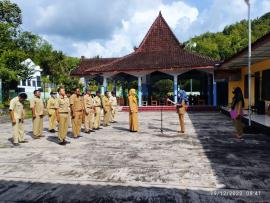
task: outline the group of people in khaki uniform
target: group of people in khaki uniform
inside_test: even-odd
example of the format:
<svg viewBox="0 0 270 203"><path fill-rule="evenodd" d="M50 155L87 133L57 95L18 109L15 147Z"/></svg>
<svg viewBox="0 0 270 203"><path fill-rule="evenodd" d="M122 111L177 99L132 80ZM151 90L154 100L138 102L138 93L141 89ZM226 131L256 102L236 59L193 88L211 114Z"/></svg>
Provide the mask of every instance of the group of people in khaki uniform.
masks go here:
<svg viewBox="0 0 270 203"><path fill-rule="evenodd" d="M84 123L84 133L90 133L100 129L101 121L101 112L103 111L104 116L103 123L104 128L114 122L115 122L117 109L117 100L113 92L111 96L109 92L106 92L102 97L98 91L94 97L93 97L90 91L86 90L85 94L81 95L80 89L77 87L72 95L66 94L65 90L62 86L58 91L59 96L57 99L57 93L52 91L50 97L47 102L47 109L49 120L49 132L55 133L57 124L58 122L58 136L59 144L63 145L67 144L66 138L70 122L72 125L72 134L75 139L80 137L82 125ZM10 108L9 108L11 120L13 125L13 143L16 147L20 143L26 142L24 139L24 130L23 125L24 113L23 102L27 99L27 95L25 93L21 93L10 101ZM41 94L39 90L34 90L34 98L30 100L30 107L32 112L33 130L33 138L36 139L43 137L43 118L45 114L45 107L41 98Z"/></svg>
<svg viewBox="0 0 270 203"><path fill-rule="evenodd" d="M104 96L100 96L100 92L96 92L96 96L92 96L91 92L88 89L82 96L79 88L75 88L73 95L67 94L62 86L58 91L59 97L57 98L57 92L51 92L51 98L48 99L47 104L47 108L49 119L49 132L56 132L55 128L58 122L58 136L59 144L63 145L67 144L66 137L70 123L72 123L72 132L75 139L80 137L82 124L84 123L84 133L90 133L100 129L101 121L101 112L103 111L104 118L103 119L103 127L109 126L112 123L116 122L117 106L117 100L114 93L106 91ZM27 95L25 93L21 93L10 101L10 115L13 127L13 142L16 147L20 143L26 142L24 138L24 129L23 124L24 118L23 101L27 99ZM36 90L34 92L34 97L30 102L30 107L32 111L33 129L33 138L38 139L43 136L42 134L43 130L44 104L40 96L40 91ZM129 108L129 124L130 132L139 132L138 121L138 104L135 89L130 89L128 98ZM177 112L179 116L179 120L181 131L178 132L185 132L184 116L186 112L187 102L188 102L187 97L184 91L181 91L178 104L168 99L172 103L177 106Z"/></svg>

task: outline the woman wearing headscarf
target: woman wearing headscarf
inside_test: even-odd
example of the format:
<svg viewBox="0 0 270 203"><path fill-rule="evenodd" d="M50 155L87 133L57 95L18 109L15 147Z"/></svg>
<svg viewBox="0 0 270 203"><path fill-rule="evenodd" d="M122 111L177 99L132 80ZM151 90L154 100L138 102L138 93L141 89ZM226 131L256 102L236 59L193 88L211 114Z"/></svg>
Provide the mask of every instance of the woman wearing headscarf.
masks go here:
<svg viewBox="0 0 270 203"><path fill-rule="evenodd" d="M176 105L177 112L179 117L179 120L181 131L177 131L183 133L185 132L185 125L184 118L186 111L186 109L189 103L188 98L185 91L184 90L180 90L180 92L178 94L178 103L174 102L173 101L168 99L168 101L169 101L175 105Z"/></svg>
<svg viewBox="0 0 270 203"><path fill-rule="evenodd" d="M137 132L138 130L138 107L136 94L136 90L134 89L130 89L129 92L128 100L129 106L129 120L130 128L130 132Z"/></svg>
<svg viewBox="0 0 270 203"><path fill-rule="evenodd" d="M236 137L237 139L241 139L242 138L243 130L243 125L242 121L241 116L243 113L243 109L245 105L244 100L243 94L241 89L240 87L236 87L233 92L234 95L231 107L231 116L234 122L234 123L236 130Z"/></svg>

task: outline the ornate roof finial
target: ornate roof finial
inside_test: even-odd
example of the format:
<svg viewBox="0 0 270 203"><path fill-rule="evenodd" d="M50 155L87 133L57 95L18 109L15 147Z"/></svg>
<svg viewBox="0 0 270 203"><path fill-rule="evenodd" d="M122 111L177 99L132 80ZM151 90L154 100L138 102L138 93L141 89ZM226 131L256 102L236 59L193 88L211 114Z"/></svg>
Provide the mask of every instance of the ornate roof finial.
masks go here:
<svg viewBox="0 0 270 203"><path fill-rule="evenodd" d="M159 16L162 16L162 14L160 10L159 12Z"/></svg>

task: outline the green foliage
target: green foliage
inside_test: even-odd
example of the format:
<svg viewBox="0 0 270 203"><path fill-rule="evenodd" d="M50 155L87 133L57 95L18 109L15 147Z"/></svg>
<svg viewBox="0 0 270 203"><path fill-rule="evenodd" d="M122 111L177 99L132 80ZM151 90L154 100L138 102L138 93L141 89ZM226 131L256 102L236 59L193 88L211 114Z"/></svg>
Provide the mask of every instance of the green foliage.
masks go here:
<svg viewBox="0 0 270 203"><path fill-rule="evenodd" d="M164 96L173 91L173 81L169 79L164 79L160 80L154 83L152 87L152 96L155 98L161 98L159 97Z"/></svg>
<svg viewBox="0 0 270 203"><path fill-rule="evenodd" d="M211 57L218 60L224 60L228 58L239 51L244 48L248 45L248 24L247 20L243 20L239 22L225 27L222 32L212 33L208 32L201 35L193 38L186 42L186 49L196 52L203 55ZM266 34L270 31L270 13L267 13L260 18L252 20L252 40L253 42L260 38ZM189 46L192 44L196 44L196 46Z"/></svg>
<svg viewBox="0 0 270 203"><path fill-rule="evenodd" d="M21 24L22 24L21 10L16 3L12 3L8 0L2 0L4 1L0 1L0 22L1 22L5 23L10 24L15 27L17 27Z"/></svg>

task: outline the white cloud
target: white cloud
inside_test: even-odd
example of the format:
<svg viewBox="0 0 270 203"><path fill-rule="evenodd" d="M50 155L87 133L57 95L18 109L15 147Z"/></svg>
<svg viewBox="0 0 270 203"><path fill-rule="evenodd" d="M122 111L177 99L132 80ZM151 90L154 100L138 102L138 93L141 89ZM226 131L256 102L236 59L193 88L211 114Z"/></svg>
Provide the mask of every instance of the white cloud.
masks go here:
<svg viewBox="0 0 270 203"><path fill-rule="evenodd" d="M82 55L89 57L100 55L104 57L121 56L129 53L133 50L133 46L138 46L161 9L164 17L178 38L181 43L196 35L209 31L213 32L218 31L222 31L225 26L241 20L247 17L247 7L244 0L143 0L90 0L22 0L13 0L22 8L23 14L23 28L45 37L57 50L63 50L66 54L79 57ZM252 18L258 17L265 13L270 11L270 0L251 0Z"/></svg>

